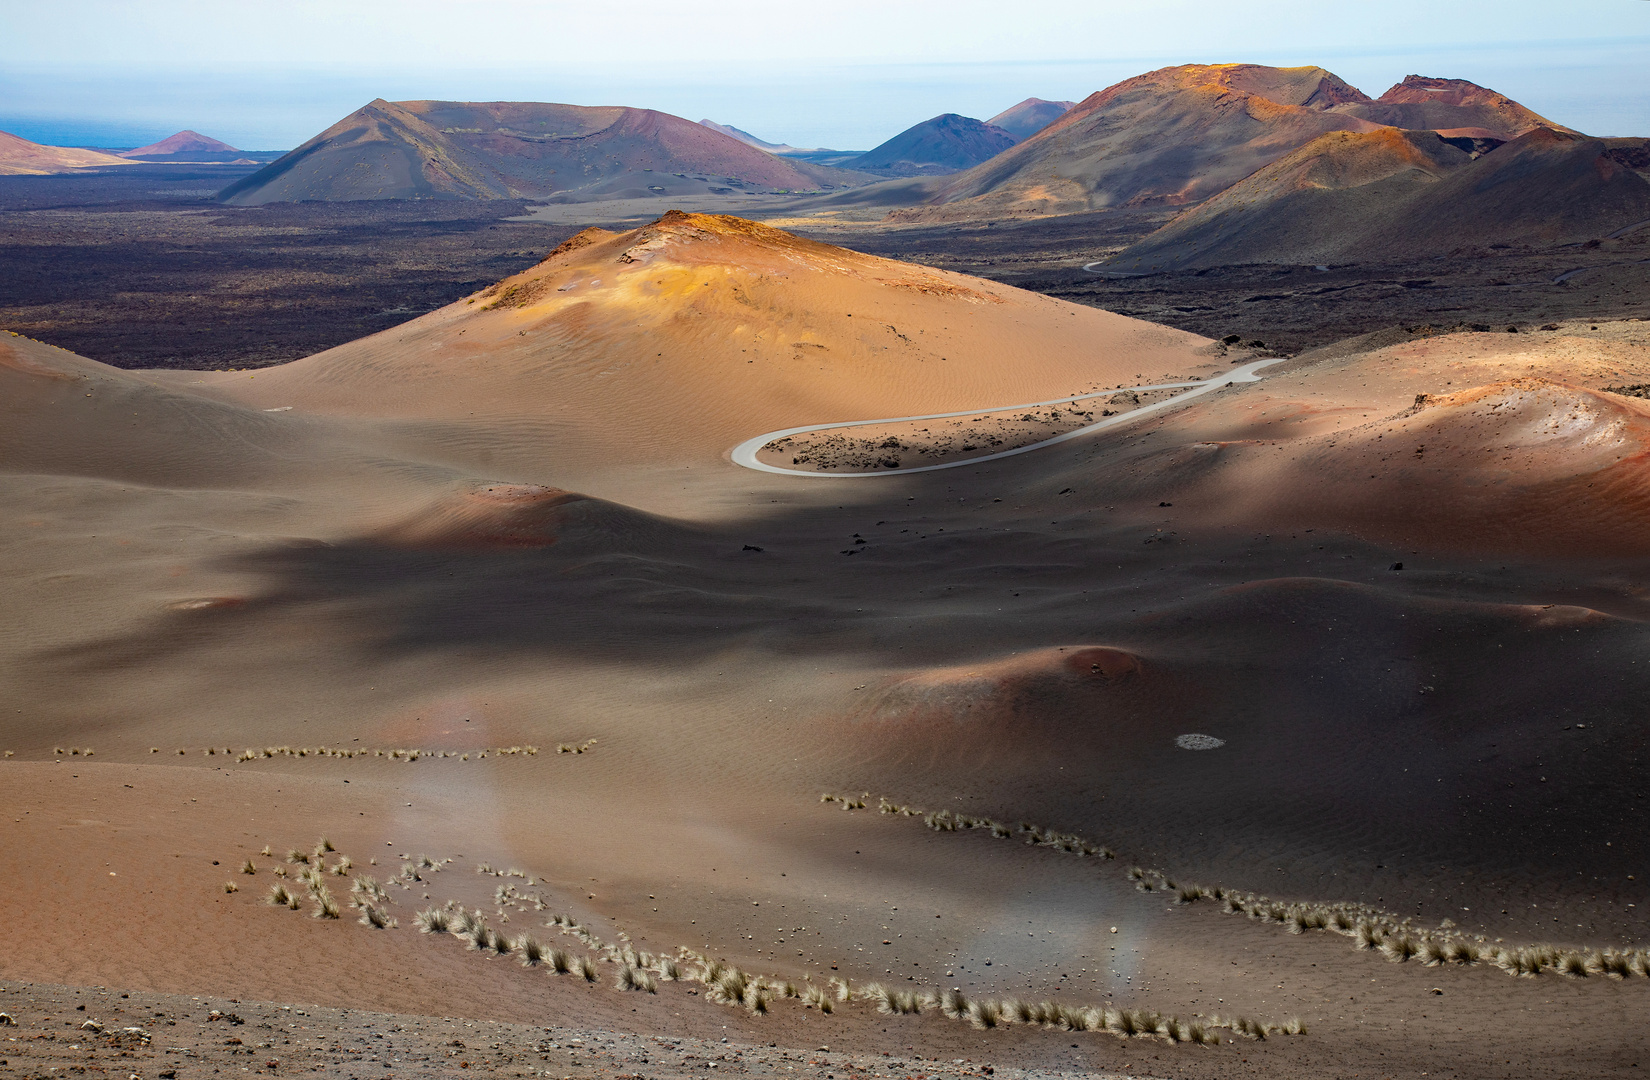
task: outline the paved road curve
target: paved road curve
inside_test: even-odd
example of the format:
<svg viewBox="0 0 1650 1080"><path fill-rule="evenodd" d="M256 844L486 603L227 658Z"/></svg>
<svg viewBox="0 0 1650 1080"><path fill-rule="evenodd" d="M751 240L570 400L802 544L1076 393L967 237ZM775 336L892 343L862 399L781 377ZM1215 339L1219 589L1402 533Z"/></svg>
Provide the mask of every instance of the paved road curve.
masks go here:
<svg viewBox="0 0 1650 1080"><path fill-rule="evenodd" d="M1288 358L1269 358L1250 362L1209 380L1168 383L1116 388L1093 393L1037 402L943 413L799 426L759 435L736 446L731 453L733 463L758 471L798 477L827 478L890 476L933 471L972 465L1025 453L1130 422L1148 414L1169 408L1228 384L1260 381L1259 370ZM967 416L1006 411L1031 409L1104 397L1127 391L1144 391L1190 387L1186 392L1159 402L1116 415L1039 442L1012 449L964 459L917 467L857 472L811 472L771 465L758 460L757 453L764 446L778 439L808 432Z"/></svg>

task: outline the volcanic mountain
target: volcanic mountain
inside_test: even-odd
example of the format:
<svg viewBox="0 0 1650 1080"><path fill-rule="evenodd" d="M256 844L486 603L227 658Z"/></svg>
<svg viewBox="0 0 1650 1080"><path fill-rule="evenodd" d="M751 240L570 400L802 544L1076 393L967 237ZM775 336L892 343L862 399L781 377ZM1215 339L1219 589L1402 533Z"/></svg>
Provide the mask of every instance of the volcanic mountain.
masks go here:
<svg viewBox="0 0 1650 1080"><path fill-rule="evenodd" d="M1046 127L1072 108L1077 103L1070 101L1053 101L1032 97L1020 102L989 119L986 123L1002 129L1022 141Z"/></svg>
<svg viewBox="0 0 1650 1080"><path fill-rule="evenodd" d="M1050 126L995 159L953 177L929 202L955 205L929 212L930 216L991 216L1021 213L1067 213L1122 206L1186 205L1207 198L1280 156L1330 130L1373 130L1375 123L1338 111L1335 106L1368 101L1367 96L1318 66L1285 69L1235 64L1172 66L1127 80L1081 101Z"/></svg>
<svg viewBox="0 0 1650 1080"><path fill-rule="evenodd" d="M153 144L121 152L119 156L130 159L167 158L182 156L195 157L202 155L239 154L238 149L223 142L186 129Z"/></svg>
<svg viewBox="0 0 1650 1080"><path fill-rule="evenodd" d="M5 132L0 132L0 175L41 175L85 168L128 164L122 158L98 151L76 148L41 145Z"/></svg>
<svg viewBox="0 0 1650 1080"><path fill-rule="evenodd" d="M1295 151L1180 216L1111 260L1111 265L1129 271L1259 263L1317 264L1435 255L1498 244L1527 246L1585 242L1650 218L1650 154L1646 140L1602 140L1538 127L1507 143L1384 127L1368 133L1333 132Z"/></svg>
<svg viewBox="0 0 1650 1080"><path fill-rule="evenodd" d="M698 123L702 126L726 135L746 144L771 153L776 153L796 149L786 144L776 144L761 139L741 129L728 125L724 125L708 119L703 119Z"/></svg>
<svg viewBox="0 0 1650 1080"><path fill-rule="evenodd" d="M1371 102L1359 102L1344 107L1344 111L1380 123L1400 128L1436 130L1447 136L1465 135L1509 140L1539 127L1564 132L1575 132L1545 118L1506 96L1468 81L1411 75Z"/></svg>
<svg viewBox="0 0 1650 1080"><path fill-rule="evenodd" d="M276 161L224 189L218 197L233 204L252 205L278 201L438 198L629 198L743 187L754 190L811 190L854 183L854 174L776 158L729 136L675 116L651 110L522 102L385 101L379 98Z"/></svg>
<svg viewBox="0 0 1650 1080"><path fill-rule="evenodd" d="M534 267L454 304L382 333L255 374L209 376L204 385L259 407L479 424L486 417L517 418L495 430L518 432L496 447L506 457L551 455L559 464L670 460L716 461L742 439L782 426L1002 405L1223 363L1194 353L1202 338L979 279L856 253L733 217L672 212L646 227L621 233L587 228ZM546 433L543 438L519 438L518 420Z"/></svg>
<svg viewBox="0 0 1650 1080"><path fill-rule="evenodd" d="M968 168L988 160L1017 143L1017 137L1005 130L975 119L947 113L917 124L862 155L845 163L848 168L894 176L937 175Z"/></svg>

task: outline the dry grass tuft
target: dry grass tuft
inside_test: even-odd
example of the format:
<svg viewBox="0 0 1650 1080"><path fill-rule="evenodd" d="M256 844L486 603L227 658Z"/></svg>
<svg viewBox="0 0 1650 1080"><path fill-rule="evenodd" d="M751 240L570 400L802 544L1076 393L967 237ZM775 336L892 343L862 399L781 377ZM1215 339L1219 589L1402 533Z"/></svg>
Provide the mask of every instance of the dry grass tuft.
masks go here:
<svg viewBox="0 0 1650 1080"><path fill-rule="evenodd" d="M658 985L655 976L646 969L626 963L620 965L615 981L615 988L622 991L634 990L657 994Z"/></svg>
<svg viewBox="0 0 1650 1080"><path fill-rule="evenodd" d="M253 861L249 857L243 864L241 871L243 874L252 875L256 874L257 868Z"/></svg>
<svg viewBox="0 0 1650 1080"><path fill-rule="evenodd" d="M519 954L518 961L525 967L536 967L543 963L546 957L547 948L535 938L528 934L522 934L515 940L514 947Z"/></svg>
<svg viewBox="0 0 1650 1080"><path fill-rule="evenodd" d="M361 905L361 914L358 920L361 924L378 929L388 929L395 928L398 924L397 920L390 916L380 908L369 902Z"/></svg>
<svg viewBox="0 0 1650 1080"><path fill-rule="evenodd" d="M452 915L447 909L431 907L418 912L414 917L415 925L419 932L427 934L448 932L452 922Z"/></svg>
<svg viewBox="0 0 1650 1080"><path fill-rule="evenodd" d="M1415 956L1419 952L1420 946L1415 937L1408 933L1400 933L1385 937L1380 946L1380 951L1390 960L1394 962L1403 962Z"/></svg>
<svg viewBox="0 0 1650 1080"><path fill-rule="evenodd" d="M319 918L336 919L340 918L340 906L325 885L315 885L312 890L312 898L316 906L311 917Z"/></svg>
<svg viewBox="0 0 1650 1080"><path fill-rule="evenodd" d="M974 1001L969 1003L967 1018L970 1025L978 1029L989 1029L997 1027L1002 1017L1001 1008L996 1001Z"/></svg>
<svg viewBox="0 0 1650 1080"><path fill-rule="evenodd" d="M231 880L224 883L224 893L232 893L237 892L239 887L234 881Z"/></svg>

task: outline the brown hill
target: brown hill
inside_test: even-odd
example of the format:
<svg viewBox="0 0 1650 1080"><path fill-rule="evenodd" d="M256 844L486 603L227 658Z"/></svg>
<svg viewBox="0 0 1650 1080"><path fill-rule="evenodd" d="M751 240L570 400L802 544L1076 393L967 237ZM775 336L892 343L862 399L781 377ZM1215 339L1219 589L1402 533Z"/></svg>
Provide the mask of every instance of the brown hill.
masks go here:
<svg viewBox="0 0 1650 1080"><path fill-rule="evenodd" d="M1031 401L1225 362L1192 354L1202 338L971 277L855 253L733 217L671 213L648 226L623 233L587 229L535 266L473 296L382 333L280 367L208 377L205 386L262 408L449 421L468 426L507 416L530 428L495 423L498 454L584 464L721 460L730 448L755 434L789 425L893 416Z"/></svg>
<svg viewBox="0 0 1650 1080"><path fill-rule="evenodd" d="M1364 262L1432 255L1493 244L1542 245L1584 242L1650 218L1650 183L1630 165L1644 156L1641 140L1600 140L1539 128L1481 155L1473 151L1484 141L1388 128L1366 133L1338 132L1323 136L1187 212L1110 261L1114 267L1131 272L1233 264Z"/></svg>
<svg viewBox="0 0 1650 1080"><path fill-rule="evenodd" d="M958 171L986 161L1015 144L1018 138L1007 131L976 119L948 112L913 126L865 153L846 162L846 167L880 174L898 176L935 175Z"/></svg>
<svg viewBox="0 0 1650 1080"><path fill-rule="evenodd" d="M707 119L700 119L700 125L728 136L746 144L771 153L775 153L797 149L787 144L769 142L731 125L726 125Z"/></svg>
<svg viewBox="0 0 1650 1080"><path fill-rule="evenodd" d="M1088 97L1042 131L998 157L957 176L928 201L945 207L912 211L907 216L932 218L1078 212L1118 206L1186 205L1205 199L1317 136L1333 130L1369 131L1375 124L1335 108L1370 99L1321 67L1283 69L1236 64L1172 66L1133 78Z"/></svg>
<svg viewBox="0 0 1650 1080"><path fill-rule="evenodd" d="M119 156L127 158L168 157L180 155L211 154L236 154L240 151L226 143L186 129L153 144L121 152Z"/></svg>
<svg viewBox="0 0 1650 1080"><path fill-rule="evenodd" d="M225 188L219 198L241 206L283 201L437 198L623 198L741 186L757 190L812 190L855 183L854 174L774 157L729 136L669 114L625 107L592 107L526 102L473 103L434 101L387 102L379 98L266 167Z"/></svg>
<svg viewBox="0 0 1650 1080"><path fill-rule="evenodd" d="M1506 96L1468 81L1410 75L1372 102L1358 102L1345 107L1346 112L1383 124L1406 129L1437 130L1447 135L1479 135L1509 140L1539 127L1568 132L1572 130L1545 118Z"/></svg>
<svg viewBox="0 0 1650 1080"><path fill-rule="evenodd" d="M1072 101L1053 101L1032 97L1026 99L990 118L986 123L1007 131L1021 142L1046 127L1072 108L1076 103Z"/></svg>
<svg viewBox="0 0 1650 1080"><path fill-rule="evenodd" d="M0 175L41 175L75 170L73 169L129 164L121 158L93 150L42 145L5 132L0 132Z"/></svg>

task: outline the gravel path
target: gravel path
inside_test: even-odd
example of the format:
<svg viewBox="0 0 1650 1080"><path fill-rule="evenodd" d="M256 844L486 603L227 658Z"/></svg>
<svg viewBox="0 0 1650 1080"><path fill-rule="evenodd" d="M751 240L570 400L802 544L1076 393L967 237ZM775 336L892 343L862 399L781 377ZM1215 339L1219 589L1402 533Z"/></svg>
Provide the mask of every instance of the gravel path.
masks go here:
<svg viewBox="0 0 1650 1080"><path fill-rule="evenodd" d="M1113 388L1092 393L1042 401L952 412L800 426L767 433L742 442L730 452L734 463L753 470L792 476L815 477L863 477L903 475L973 465L1029 452L1132 421L1232 383L1260 381L1259 369L1282 361L1287 358L1277 357L1251 361L1209 380L1180 382ZM785 437L824 430L843 429L1040 408L1103 397L1130 390L1137 392L1187 388L1185 393L1083 426L1046 440L990 454L925 466L857 472L813 472L774 466L758 460L757 454L766 444Z"/></svg>

